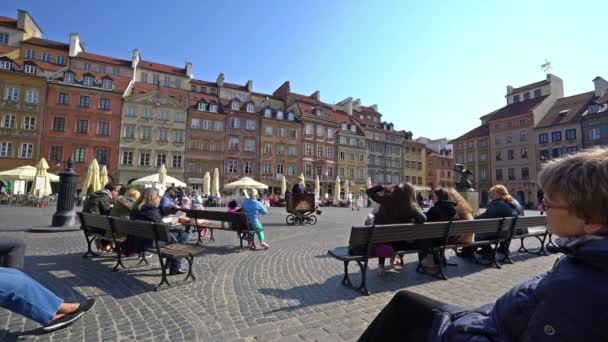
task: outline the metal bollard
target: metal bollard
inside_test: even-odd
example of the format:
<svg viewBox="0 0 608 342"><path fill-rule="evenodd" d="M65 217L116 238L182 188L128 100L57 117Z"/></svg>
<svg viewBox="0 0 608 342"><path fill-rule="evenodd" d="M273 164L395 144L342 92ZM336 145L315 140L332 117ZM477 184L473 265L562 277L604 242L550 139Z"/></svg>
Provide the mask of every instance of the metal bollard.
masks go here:
<svg viewBox="0 0 608 342"><path fill-rule="evenodd" d="M75 210L75 202L74 200L79 179L79 175L74 172L72 159L70 158L67 163L67 169L63 172L59 173L60 179L60 185L57 202L57 209L52 218L52 226L55 227L72 226L77 224L77 220Z"/></svg>

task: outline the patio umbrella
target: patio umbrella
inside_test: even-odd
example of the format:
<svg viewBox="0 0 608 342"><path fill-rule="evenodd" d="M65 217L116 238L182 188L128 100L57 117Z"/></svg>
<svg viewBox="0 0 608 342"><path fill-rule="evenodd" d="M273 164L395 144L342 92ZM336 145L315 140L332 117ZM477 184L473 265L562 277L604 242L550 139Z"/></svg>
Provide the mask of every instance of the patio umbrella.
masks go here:
<svg viewBox="0 0 608 342"><path fill-rule="evenodd" d="M38 168L31 166L27 165L4 171L0 172L0 179L11 180L11 181L18 180L31 180L29 181L35 180L36 173ZM49 173L45 174L48 176L51 182L59 182L59 176Z"/></svg>
<svg viewBox="0 0 608 342"><path fill-rule="evenodd" d="M286 177L284 176L282 176L281 187L281 196L284 197L287 189L287 184Z"/></svg>
<svg viewBox="0 0 608 342"><path fill-rule="evenodd" d="M161 177L159 173L156 173L136 180L131 183L132 184L150 184L148 185L160 184L160 177ZM165 182L162 186L171 186L171 184L175 184L175 186L186 187L185 183L175 178L168 175L165 175Z"/></svg>
<svg viewBox="0 0 608 342"><path fill-rule="evenodd" d="M318 176L317 174L315 181L315 189L314 191L317 196L321 195L320 194L320 181Z"/></svg>
<svg viewBox="0 0 608 342"><path fill-rule="evenodd" d="M102 188L99 175L99 165L96 159L93 159L89 165L85 178L85 182L83 184L81 196L86 197L89 192L89 188L91 188L91 193L98 191Z"/></svg>
<svg viewBox="0 0 608 342"><path fill-rule="evenodd" d="M167 172L166 168L164 164L161 164L158 175L158 183L164 186L167 184Z"/></svg>
<svg viewBox="0 0 608 342"><path fill-rule="evenodd" d="M345 180L344 183L344 188L345 198L343 199L347 200L349 198L348 194L349 196L349 180Z"/></svg>
<svg viewBox="0 0 608 342"><path fill-rule="evenodd" d="M303 173L301 173L300 177L298 179L302 178L301 179L303 180L303 184L301 185L305 186L305 178Z"/></svg>
<svg viewBox="0 0 608 342"><path fill-rule="evenodd" d="M49 178L46 171L50 167L44 157L38 163L36 167L37 171L34 178L34 183L31 189L31 194L38 197L42 197L50 195L52 191ZM44 177L45 180L42 188L36 188L36 181L39 176Z"/></svg>
<svg viewBox="0 0 608 342"><path fill-rule="evenodd" d="M103 165L100 171L100 177L101 187L103 187L107 184L109 183L108 177L108 173L106 165Z"/></svg>
<svg viewBox="0 0 608 342"><path fill-rule="evenodd" d="M259 189L268 189L268 186L262 183L256 181L251 178L247 177L244 177L236 181L229 183L224 186L224 189L254 189L252 188Z"/></svg>
<svg viewBox="0 0 608 342"><path fill-rule="evenodd" d="M207 171L204 176L203 190L203 194L205 195L209 195L210 193L210 182L211 180L210 173Z"/></svg>
<svg viewBox="0 0 608 342"><path fill-rule="evenodd" d="M340 195L341 187L340 183L341 181L339 177L340 176L337 176L335 182L335 193L334 197L336 201L340 201L341 200Z"/></svg>
<svg viewBox="0 0 608 342"><path fill-rule="evenodd" d="M367 180L367 188L371 188L372 186L372 184L371 177L368 177Z"/></svg>
<svg viewBox="0 0 608 342"><path fill-rule="evenodd" d="M219 172L218 168L215 168L213 174L213 180L211 188L211 193L218 195L220 194L219 185Z"/></svg>

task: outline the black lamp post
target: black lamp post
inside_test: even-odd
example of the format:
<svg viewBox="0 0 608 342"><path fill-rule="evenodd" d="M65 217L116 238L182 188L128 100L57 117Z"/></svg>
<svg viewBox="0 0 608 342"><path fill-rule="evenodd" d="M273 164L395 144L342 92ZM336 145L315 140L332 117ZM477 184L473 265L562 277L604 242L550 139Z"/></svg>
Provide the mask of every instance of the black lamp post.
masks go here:
<svg viewBox="0 0 608 342"><path fill-rule="evenodd" d="M52 226L55 227L71 226L76 224L77 222L75 210L75 196L79 178L78 174L75 173L73 169L73 162L71 158L67 161L67 169L63 172L59 172L60 181L60 185L57 202L57 209L52 218Z"/></svg>

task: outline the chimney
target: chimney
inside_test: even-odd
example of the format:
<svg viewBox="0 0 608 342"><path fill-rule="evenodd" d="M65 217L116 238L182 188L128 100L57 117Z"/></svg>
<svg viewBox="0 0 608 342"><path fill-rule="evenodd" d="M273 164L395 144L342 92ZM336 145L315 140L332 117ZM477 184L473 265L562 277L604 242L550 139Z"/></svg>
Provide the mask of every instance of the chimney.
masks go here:
<svg viewBox="0 0 608 342"><path fill-rule="evenodd" d="M315 100L320 101L320 91L318 90L316 91L312 94L309 96L312 98L317 99Z"/></svg>
<svg viewBox="0 0 608 342"><path fill-rule="evenodd" d="M248 92L252 92L253 90L253 82L252 80L248 80L246 86L246 87L248 91Z"/></svg>
<svg viewBox="0 0 608 342"><path fill-rule="evenodd" d="M595 95L596 97L600 97L605 94L608 89L608 81L599 76L593 80L595 91Z"/></svg>
<svg viewBox="0 0 608 342"><path fill-rule="evenodd" d="M192 63L190 62L186 62L185 68L186 72L186 73L190 79L191 77L192 79Z"/></svg>
<svg viewBox="0 0 608 342"><path fill-rule="evenodd" d="M287 101L287 97L291 90L290 87L290 83L289 81L285 81L282 85L273 92L273 96L279 97L285 101Z"/></svg>
<svg viewBox="0 0 608 342"><path fill-rule="evenodd" d="M131 66L134 70L136 68L140 60L140 54L138 49L136 47L133 51L132 56L132 61Z"/></svg>
<svg viewBox="0 0 608 342"><path fill-rule="evenodd" d="M350 116L352 116L353 106L352 97L349 97L339 102L338 105L343 106L345 112Z"/></svg>
<svg viewBox="0 0 608 342"><path fill-rule="evenodd" d="M74 57L78 55L78 53L82 52L83 51L80 39L78 33L70 33L69 36L69 55L70 57Z"/></svg>
<svg viewBox="0 0 608 342"><path fill-rule="evenodd" d="M354 100L352 104L353 105L353 109L355 110L359 110L360 104L361 106L361 101L359 97L358 99Z"/></svg>
<svg viewBox="0 0 608 342"><path fill-rule="evenodd" d="M513 92L514 88L510 85L507 85L507 95L509 95Z"/></svg>
<svg viewBox="0 0 608 342"><path fill-rule="evenodd" d="M374 104L369 107L371 108L375 111L378 111L378 105L376 104Z"/></svg>
<svg viewBox="0 0 608 342"><path fill-rule="evenodd" d="M222 87L224 83L224 74L222 73L220 73L217 78L216 81L216 82L218 85L218 86Z"/></svg>

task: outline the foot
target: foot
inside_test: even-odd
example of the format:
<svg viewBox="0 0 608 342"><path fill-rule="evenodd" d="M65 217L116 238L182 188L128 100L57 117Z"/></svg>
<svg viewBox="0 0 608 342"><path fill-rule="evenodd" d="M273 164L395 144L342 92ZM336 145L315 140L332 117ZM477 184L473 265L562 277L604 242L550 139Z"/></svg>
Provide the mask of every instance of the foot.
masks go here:
<svg viewBox="0 0 608 342"><path fill-rule="evenodd" d="M269 244L264 241L263 241L259 243L261 244L260 245L265 249L269 249L270 245L269 247Z"/></svg>
<svg viewBox="0 0 608 342"><path fill-rule="evenodd" d="M149 252L148 253L147 251L143 253L143 255L145 259L149 259L149 258L153 257L153 253Z"/></svg>
<svg viewBox="0 0 608 342"><path fill-rule="evenodd" d="M384 276L386 272L386 270L384 266L379 265L377 272L377 275L380 277Z"/></svg>
<svg viewBox="0 0 608 342"><path fill-rule="evenodd" d="M81 303L75 311L57 316L43 327L42 330L46 332L49 332L67 327L72 324L87 312L93 308L95 304L95 299L91 299Z"/></svg>
<svg viewBox="0 0 608 342"><path fill-rule="evenodd" d="M179 275L187 273L187 271L180 268L176 269L174 269L170 270L169 275Z"/></svg>

